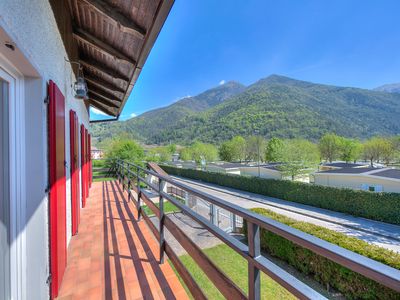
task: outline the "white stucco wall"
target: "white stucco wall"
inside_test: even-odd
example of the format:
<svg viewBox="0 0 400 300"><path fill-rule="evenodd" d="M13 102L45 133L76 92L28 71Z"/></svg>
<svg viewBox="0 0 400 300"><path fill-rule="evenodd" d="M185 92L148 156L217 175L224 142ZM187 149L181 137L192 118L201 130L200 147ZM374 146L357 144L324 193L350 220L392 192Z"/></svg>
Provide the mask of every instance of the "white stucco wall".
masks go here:
<svg viewBox="0 0 400 300"><path fill-rule="evenodd" d="M240 175L241 174L239 169L237 168L226 169L218 166L212 165L207 165L206 168L207 171L214 172L230 174Z"/></svg>
<svg viewBox="0 0 400 300"><path fill-rule="evenodd" d="M67 218L67 242L69 243L71 236L70 154L69 131L69 110L73 109L78 114L79 124L83 123L89 129L89 119L87 110L82 101L74 100L71 85L74 81L73 73L69 63L63 59L67 57L49 1L44 0L1 0L0 5L0 27L4 30L36 71L38 76L25 78L25 116L26 156L26 224L24 232L26 247L26 288L25 299L48 299L49 288L46 282L49 272L48 205L48 198L45 192L48 181L47 113L47 105L43 103L47 93L47 81L53 80L65 96L66 146L65 150L67 165L66 173L67 181L66 192ZM11 63L19 64L10 58ZM1 53L7 58L8 53Z"/></svg>
<svg viewBox="0 0 400 300"><path fill-rule="evenodd" d="M272 179L282 179L282 174L278 171L273 170L265 168L260 167L260 176L261 178ZM259 173L258 172L258 167L240 167L240 169L241 175L252 176L258 177Z"/></svg>
<svg viewBox="0 0 400 300"><path fill-rule="evenodd" d="M366 184L370 186L382 186L384 192L391 192L400 193L400 181L393 180L384 178L380 178L371 176L366 176L358 174L350 175L347 174L343 175L341 174L315 173L315 184L334 187L343 188L349 188L359 190L361 189L363 184Z"/></svg>

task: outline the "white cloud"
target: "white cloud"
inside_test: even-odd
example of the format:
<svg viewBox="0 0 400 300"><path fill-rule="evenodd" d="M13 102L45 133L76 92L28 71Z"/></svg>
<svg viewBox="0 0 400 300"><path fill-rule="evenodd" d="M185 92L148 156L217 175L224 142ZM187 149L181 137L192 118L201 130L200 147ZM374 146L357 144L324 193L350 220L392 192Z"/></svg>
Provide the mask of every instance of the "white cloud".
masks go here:
<svg viewBox="0 0 400 300"><path fill-rule="evenodd" d="M132 113L128 114L123 114L120 116L120 120L122 120L122 121L130 119L135 117L138 115L135 113Z"/></svg>
<svg viewBox="0 0 400 300"><path fill-rule="evenodd" d="M219 85L221 85L225 84L225 80L221 80L219 83Z"/></svg>
<svg viewBox="0 0 400 300"><path fill-rule="evenodd" d="M187 96L179 97L177 98L172 101L172 103L174 103L178 101L183 100L183 99L193 97L190 95L185 95Z"/></svg>
<svg viewBox="0 0 400 300"><path fill-rule="evenodd" d="M91 112L97 115L100 115L107 116L109 115L96 108L92 107L90 107Z"/></svg>

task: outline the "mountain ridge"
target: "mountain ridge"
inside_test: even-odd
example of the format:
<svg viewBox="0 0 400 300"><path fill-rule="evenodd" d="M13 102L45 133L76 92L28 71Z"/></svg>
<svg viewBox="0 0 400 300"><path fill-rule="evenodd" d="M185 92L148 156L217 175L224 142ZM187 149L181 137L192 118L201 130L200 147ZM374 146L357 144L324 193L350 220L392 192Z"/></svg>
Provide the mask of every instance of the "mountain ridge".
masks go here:
<svg viewBox="0 0 400 300"><path fill-rule="evenodd" d="M183 99L160 110L164 116L159 117L160 109L148 112L128 121L116 131L110 130L114 132L128 132L133 137L148 143L166 143L170 142L189 143L195 140L217 143L230 138L235 135L252 135L256 130L266 138L274 136L284 138L305 138L316 140L323 134L327 132L335 132L341 135L350 137L367 138L374 135L385 135L398 134L400 130L400 122L397 117L400 112L400 94L349 87L342 87L309 82L273 74L246 87L236 82L220 86L206 91L196 96ZM97 134L96 129L93 135L102 139L105 135ZM143 124L148 126L147 130L142 129ZM141 122L137 122L137 118L142 118Z"/></svg>

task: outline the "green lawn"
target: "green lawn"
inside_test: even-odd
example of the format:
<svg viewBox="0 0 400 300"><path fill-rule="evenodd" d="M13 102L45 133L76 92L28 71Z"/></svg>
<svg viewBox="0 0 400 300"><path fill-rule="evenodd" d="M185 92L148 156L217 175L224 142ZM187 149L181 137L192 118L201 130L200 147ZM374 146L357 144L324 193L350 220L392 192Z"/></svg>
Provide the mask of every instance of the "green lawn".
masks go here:
<svg viewBox="0 0 400 300"><path fill-rule="evenodd" d="M99 171L95 170L98 168L93 167L93 182L106 181L114 180L117 178L113 177L108 176L110 175L108 171ZM97 177L99 178L94 178Z"/></svg>
<svg viewBox="0 0 400 300"><path fill-rule="evenodd" d="M227 275L247 294L248 288L248 265L246 260L226 245L222 244L222 245L203 250L209 258ZM208 299L225 299L200 268L189 255L184 255L179 257L183 263L190 272L205 294ZM261 299L296 299L289 292L262 272L261 277Z"/></svg>
<svg viewBox="0 0 400 300"><path fill-rule="evenodd" d="M166 213L179 212L180 210L180 209L171 203L167 201L165 201L164 204L164 212ZM154 214L151 210L147 205L143 205L145 206L142 206L143 211L149 216L153 216ZM159 207L159 203L155 203L156 206Z"/></svg>

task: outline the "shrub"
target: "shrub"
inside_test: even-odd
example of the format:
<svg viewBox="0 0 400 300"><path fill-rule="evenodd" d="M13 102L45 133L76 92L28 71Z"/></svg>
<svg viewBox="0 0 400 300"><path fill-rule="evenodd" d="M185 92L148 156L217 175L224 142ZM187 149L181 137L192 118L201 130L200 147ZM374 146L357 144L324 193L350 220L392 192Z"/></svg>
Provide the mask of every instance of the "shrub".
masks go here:
<svg viewBox="0 0 400 300"><path fill-rule="evenodd" d="M325 258L282 237L269 231L261 229L261 247L265 252L286 262L301 272L311 276L320 283L331 286L341 292L347 299L400 299L400 294L378 283ZM263 215L332 243L362 255L381 262L395 268L400 269L400 254L368 243L359 239L312 224L298 221L262 208L251 209L257 213ZM247 235L246 222L243 229Z"/></svg>
<svg viewBox="0 0 400 300"><path fill-rule="evenodd" d="M365 191L328 187L284 180L278 180L218 173L197 170L177 168L169 166L161 166L165 171L170 174L194 179L255 193L322 208L375 220L396 224L400 224L400 194L396 193L377 193Z"/></svg>
<svg viewBox="0 0 400 300"><path fill-rule="evenodd" d="M96 160L94 159L93 158L92 163L93 168L104 168L108 167L108 166L105 159L100 159Z"/></svg>

